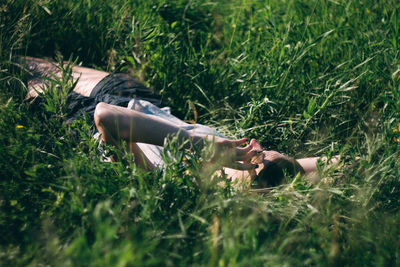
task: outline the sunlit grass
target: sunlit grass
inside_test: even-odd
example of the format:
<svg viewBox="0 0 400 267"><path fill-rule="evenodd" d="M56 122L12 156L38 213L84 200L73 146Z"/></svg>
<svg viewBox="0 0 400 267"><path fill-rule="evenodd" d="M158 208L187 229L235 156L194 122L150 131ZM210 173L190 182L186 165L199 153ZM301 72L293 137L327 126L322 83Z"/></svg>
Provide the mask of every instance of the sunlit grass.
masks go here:
<svg viewBox="0 0 400 267"><path fill-rule="evenodd" d="M399 131L400 118L399 3L390 0L380 1L197 1L30 1L12 0L0 6L0 265L91 265L95 266L192 265L228 266L243 265L377 265L394 266L399 264L400 232L398 227L400 198ZM179 117L213 126L228 136L256 138L268 149L277 150L297 157L340 154L344 158L337 168L321 165L312 183L301 177L287 177L284 184L265 194L237 191L233 185L217 186L217 177L213 180L201 171L200 151L190 155L177 149L172 139L168 147L173 158L167 159L165 171L144 172L134 165L132 155L107 147L113 153L117 153L123 161L115 163L104 162L91 128L85 118L68 125L65 120L66 104L65 94L73 87L67 66L62 78L51 81L42 105L33 110L24 100L25 93L24 76L12 60L19 55L56 58L58 54L87 66L108 71L129 73L156 90Z"/></svg>

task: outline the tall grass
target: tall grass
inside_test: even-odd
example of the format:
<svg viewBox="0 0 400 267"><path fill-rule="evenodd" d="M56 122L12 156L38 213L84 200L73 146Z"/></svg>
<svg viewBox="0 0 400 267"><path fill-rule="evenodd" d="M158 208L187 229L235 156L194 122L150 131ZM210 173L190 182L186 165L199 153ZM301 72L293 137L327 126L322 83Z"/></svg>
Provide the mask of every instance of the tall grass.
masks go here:
<svg viewBox="0 0 400 267"><path fill-rule="evenodd" d="M274 1L128 1L124 0L38 1L13 0L0 3L0 238L0 265L119 265L208 265L212 266L261 265L374 265L394 266L399 264L400 174L399 156L400 122L399 2L390 0L374 1L304 1L296 0ZM172 139L168 148L173 156L167 159L165 171L144 172L132 163L132 156L108 147L114 153L121 153L122 162L116 163L102 162L97 142L92 139L93 131L85 118L68 125L65 119L65 95L71 88L70 69L65 67L63 78L50 82L44 105L34 110L23 100L26 92L24 75L13 60L16 56L25 55L55 58L58 53L91 67L109 71L130 73L156 90L179 117L214 126L229 136L257 138L265 147L296 156L332 155L339 154L348 156L338 167L320 166L315 184L300 177L287 177L287 182L264 195L238 191L228 184L222 188L200 171L199 154L189 155L179 150ZM187 163L180 164L184 155Z"/></svg>

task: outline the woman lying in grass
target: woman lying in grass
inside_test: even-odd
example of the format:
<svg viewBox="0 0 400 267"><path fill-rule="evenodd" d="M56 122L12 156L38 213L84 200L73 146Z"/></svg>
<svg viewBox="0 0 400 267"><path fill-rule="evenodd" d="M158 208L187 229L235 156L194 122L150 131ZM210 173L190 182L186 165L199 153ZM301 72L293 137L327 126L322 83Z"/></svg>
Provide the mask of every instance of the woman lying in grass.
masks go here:
<svg viewBox="0 0 400 267"><path fill-rule="evenodd" d="M93 117L102 141L116 146L125 149L124 144L130 152L134 153L135 163L144 169L154 169L163 165L162 156L163 144L168 136L175 135L187 150L191 145L201 150L208 143L213 145L214 152L209 164L225 172L228 178L249 184L253 181L257 181L257 187L266 187L278 185L284 177L285 172L292 175L299 173L308 174L316 170L318 157L295 160L275 151L267 151L253 138L250 143L243 147L247 143L247 139L232 140L223 136L214 129L200 124L188 124L170 114L167 108L159 108L160 101L153 92L126 74L109 74L105 72L79 67L72 67L72 74L75 80L74 92L69 95L70 101L71 118L80 116L83 111ZM44 60L32 58L24 58L22 63L26 68L28 73L32 74L28 82L28 97L36 99L37 93L45 89L43 76L48 76L56 77L61 75L59 70L54 64Z"/></svg>

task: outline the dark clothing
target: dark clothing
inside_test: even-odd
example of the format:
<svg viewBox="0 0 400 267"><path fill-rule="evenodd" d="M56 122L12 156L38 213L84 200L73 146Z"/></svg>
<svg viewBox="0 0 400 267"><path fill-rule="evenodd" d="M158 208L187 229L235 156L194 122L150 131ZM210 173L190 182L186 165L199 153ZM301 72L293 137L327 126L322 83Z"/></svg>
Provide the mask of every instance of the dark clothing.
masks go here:
<svg viewBox="0 0 400 267"><path fill-rule="evenodd" d="M137 81L130 75L122 73L117 73L115 74L110 74L101 80L93 89L89 97L84 96L73 91L71 91L67 96L66 102L68 107L67 110L67 123L70 123L86 114L89 120L89 125L94 126L94 112L97 104L101 102L119 106L126 107L131 99L134 98L145 100L159 107L161 104L161 97L141 83ZM28 99L31 103L31 107L33 110L40 109L44 102L43 96L42 98L40 94L34 100ZM41 79L42 75L33 78Z"/></svg>
<svg viewBox="0 0 400 267"><path fill-rule="evenodd" d="M102 79L93 89L89 97L84 96L71 90L66 99L67 107L67 122L71 122L78 118L82 117L83 114L87 114L90 120L92 125L94 125L94 111L96 106L99 102L103 102L119 106L126 107L130 100L134 98L145 100L159 107L161 104L161 98L143 84L137 81L131 75L120 73L115 74L110 74ZM56 73L61 70L54 64L48 64L52 62L41 59L28 57L16 57L15 64L24 70L27 82L34 83L45 84L52 79L52 73ZM45 100L39 93L39 96L27 100L34 111L36 109L41 110Z"/></svg>
<svg viewBox="0 0 400 267"><path fill-rule="evenodd" d="M121 73L111 74L102 79L93 89L89 97L83 96L73 91L68 96L68 100L67 102L69 106L68 123L80 117L86 112L93 121L95 108L98 103L103 102L114 105L126 107L132 98L136 98L148 101L157 106L161 105L161 98L151 90L141 83L137 81L130 75Z"/></svg>

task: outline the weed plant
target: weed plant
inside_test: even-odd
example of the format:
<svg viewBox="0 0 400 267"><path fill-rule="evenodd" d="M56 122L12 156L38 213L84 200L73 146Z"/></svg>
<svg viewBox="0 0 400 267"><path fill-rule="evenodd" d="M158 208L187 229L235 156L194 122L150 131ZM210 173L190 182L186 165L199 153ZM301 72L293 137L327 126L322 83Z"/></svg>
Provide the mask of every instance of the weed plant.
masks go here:
<svg viewBox="0 0 400 267"><path fill-rule="evenodd" d="M0 3L0 265L106 266L193 265L226 266L280 266L317 265L396 266L400 264L400 169L399 156L400 134L400 2L393 0L365 1L292 0L238 1L88 0L7 0ZM129 73L158 92L178 117L214 126L228 136L256 138L268 149L274 149L297 157L342 155L345 159L335 168L320 164L314 184L299 176L286 178L286 182L265 195L239 191L228 182L222 187L215 184L225 177L212 178L201 170L201 153L186 154L173 139L166 145L172 157L165 157L166 167L164 171L145 172L134 165L132 156L108 146L111 152L120 154L121 162L103 162L89 119L83 118L71 124L66 123L66 94L74 87L70 74L70 66L62 67L62 79L52 79L43 95L44 104L35 110L25 101L26 78L13 59L24 55L55 58L60 54L72 62L107 71Z"/></svg>

